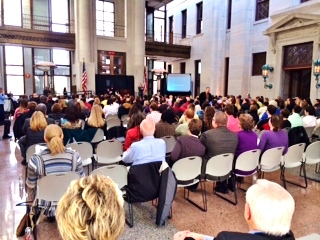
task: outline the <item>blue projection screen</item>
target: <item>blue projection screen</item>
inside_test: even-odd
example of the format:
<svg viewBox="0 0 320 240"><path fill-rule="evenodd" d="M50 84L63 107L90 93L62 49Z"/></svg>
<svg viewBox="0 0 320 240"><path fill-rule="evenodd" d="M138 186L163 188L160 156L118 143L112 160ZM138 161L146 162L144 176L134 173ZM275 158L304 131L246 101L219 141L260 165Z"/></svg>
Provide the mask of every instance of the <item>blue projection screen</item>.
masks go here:
<svg viewBox="0 0 320 240"><path fill-rule="evenodd" d="M167 79L167 91L170 92L191 92L191 75L189 74L168 74Z"/></svg>

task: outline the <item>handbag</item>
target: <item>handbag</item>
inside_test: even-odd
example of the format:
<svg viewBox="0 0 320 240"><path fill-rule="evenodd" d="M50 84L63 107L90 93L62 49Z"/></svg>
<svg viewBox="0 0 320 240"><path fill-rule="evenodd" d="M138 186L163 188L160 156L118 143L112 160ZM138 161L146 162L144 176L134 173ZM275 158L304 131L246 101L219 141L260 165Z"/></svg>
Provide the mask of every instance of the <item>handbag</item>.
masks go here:
<svg viewBox="0 0 320 240"><path fill-rule="evenodd" d="M29 213L26 213L22 218L16 230L16 235L17 237L24 236L25 232L25 230L27 227L31 227L31 221Z"/></svg>

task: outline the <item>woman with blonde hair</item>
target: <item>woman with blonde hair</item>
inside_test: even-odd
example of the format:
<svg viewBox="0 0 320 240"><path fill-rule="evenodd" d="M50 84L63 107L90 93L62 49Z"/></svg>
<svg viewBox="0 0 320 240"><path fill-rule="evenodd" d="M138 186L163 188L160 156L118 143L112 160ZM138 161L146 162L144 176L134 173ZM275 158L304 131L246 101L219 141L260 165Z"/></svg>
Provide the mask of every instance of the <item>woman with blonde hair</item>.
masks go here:
<svg viewBox="0 0 320 240"><path fill-rule="evenodd" d="M106 122L104 118L101 116L103 116L103 112L101 107L98 105L93 105L90 115L85 124L85 129L92 128L100 128L104 130L106 137Z"/></svg>
<svg viewBox="0 0 320 240"><path fill-rule="evenodd" d="M32 116L30 120L30 127L26 130L26 135L20 138L18 143L20 147L21 154L23 158L22 164L25 165L26 163L26 152L28 148L32 145L45 142L44 141L44 131L47 126L47 122L45 117L43 113L40 111L35 111Z"/></svg>
<svg viewBox="0 0 320 240"><path fill-rule="evenodd" d="M78 173L80 176L84 176L82 163L79 154L73 150L65 148L63 144L63 134L62 129L58 126L54 124L50 124L45 128L44 135L44 139L47 144L47 148L43 150L39 153L35 153L31 158L28 163L27 172L27 178L26 183L31 196L34 200L35 194L34 188L35 189L37 180L44 176L49 175L55 175L62 174L73 171ZM53 203L48 203L42 200L40 204L44 209L44 213L50 220L54 220L56 205Z"/></svg>
<svg viewBox="0 0 320 240"><path fill-rule="evenodd" d="M57 207L57 221L60 234L64 240L87 240L91 239L102 240L115 240L119 238L124 230L125 220L125 215L123 205L124 201L121 192L116 185L110 178L99 175L91 176L72 181L67 191L60 200Z"/></svg>

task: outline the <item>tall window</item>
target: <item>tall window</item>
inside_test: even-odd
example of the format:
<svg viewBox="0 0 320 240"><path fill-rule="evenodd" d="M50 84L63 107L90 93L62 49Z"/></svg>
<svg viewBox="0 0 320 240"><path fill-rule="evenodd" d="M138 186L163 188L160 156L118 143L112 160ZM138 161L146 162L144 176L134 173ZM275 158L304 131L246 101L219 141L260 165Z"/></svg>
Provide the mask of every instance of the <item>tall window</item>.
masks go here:
<svg viewBox="0 0 320 240"><path fill-rule="evenodd" d="M182 13L182 38L186 38L187 28L187 10L184 10L180 13Z"/></svg>
<svg viewBox="0 0 320 240"><path fill-rule="evenodd" d="M51 25L53 33L54 32L60 32L65 33L69 32L69 10L68 6L69 4L68 0L51 0L52 21Z"/></svg>
<svg viewBox="0 0 320 240"><path fill-rule="evenodd" d="M227 24L227 29L230 29L231 27L231 23L232 9L232 0L229 0L228 3L228 9Z"/></svg>
<svg viewBox="0 0 320 240"><path fill-rule="evenodd" d="M14 46L5 46L5 57L6 85L6 92L9 93L11 92L15 95L21 95L25 93L24 86L24 80L23 59L23 49L22 47Z"/></svg>
<svg viewBox="0 0 320 240"><path fill-rule="evenodd" d="M115 35L114 31L115 29L115 18L114 3L103 0L96 0L96 31L97 35L104 36L114 37Z"/></svg>
<svg viewBox="0 0 320 240"><path fill-rule="evenodd" d="M185 62L181 62L180 65L180 73L186 73L186 63Z"/></svg>
<svg viewBox="0 0 320 240"><path fill-rule="evenodd" d="M269 0L257 0L256 5L256 19L255 19L256 21L264 19L269 17Z"/></svg>
<svg viewBox="0 0 320 240"><path fill-rule="evenodd" d="M200 94L200 90L201 74L201 60L195 60L195 94L193 95L198 95Z"/></svg>
<svg viewBox="0 0 320 240"><path fill-rule="evenodd" d="M3 18L4 24L4 25L19 26L23 25L22 24L21 11L21 0L3 0L4 20Z"/></svg>
<svg viewBox="0 0 320 240"><path fill-rule="evenodd" d="M197 4L197 19L196 34L198 34L202 32L203 26L203 2L201 2Z"/></svg>
<svg viewBox="0 0 320 240"><path fill-rule="evenodd" d="M264 64L266 64L266 52L261 52L263 53L254 53L253 55L252 72L252 76L257 76L262 74L262 69L261 69Z"/></svg>

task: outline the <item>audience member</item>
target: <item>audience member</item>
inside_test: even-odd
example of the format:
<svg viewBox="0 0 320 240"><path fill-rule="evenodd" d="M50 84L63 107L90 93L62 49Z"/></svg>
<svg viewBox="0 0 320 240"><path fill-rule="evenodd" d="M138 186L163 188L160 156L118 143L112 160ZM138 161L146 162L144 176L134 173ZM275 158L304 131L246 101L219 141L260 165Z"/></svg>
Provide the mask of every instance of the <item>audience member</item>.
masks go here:
<svg viewBox="0 0 320 240"><path fill-rule="evenodd" d="M265 130L270 130L269 121L270 117L274 114L276 113L277 108L273 105L269 104L267 108L266 115L267 113L267 118L263 118L262 120L262 117L258 123L257 122L256 128L260 130L260 131Z"/></svg>
<svg viewBox="0 0 320 240"><path fill-rule="evenodd" d="M23 98L23 99L20 100L20 102L19 107L15 110L13 118L14 118L15 121L20 115L25 113L25 112L29 111L28 106L28 100Z"/></svg>
<svg viewBox="0 0 320 240"><path fill-rule="evenodd" d="M5 114L4 109L0 107L0 125L4 125L4 130L3 134L2 139L10 139L11 137L11 135L9 135L10 131L11 121L7 119L5 119Z"/></svg>
<svg viewBox="0 0 320 240"><path fill-rule="evenodd" d="M72 105L70 108L69 106L65 113L65 117L62 119L61 120L61 126L62 128L71 129L81 129L83 125L83 120L79 118L81 118L81 113L76 105Z"/></svg>
<svg viewBox="0 0 320 240"><path fill-rule="evenodd" d="M154 122L148 119L144 119L140 125L140 129L143 139L137 142L134 142L123 154L123 162L128 163L132 163L132 165L144 164L145 163L160 161L165 161L166 149L166 144L164 140L154 138L155 126Z"/></svg>
<svg viewBox="0 0 320 240"><path fill-rule="evenodd" d="M215 108L211 106L207 106L206 108L205 106L204 113L202 128L202 131L200 132L204 132L213 128L212 124L212 120L214 116L215 112Z"/></svg>
<svg viewBox="0 0 320 240"><path fill-rule="evenodd" d="M141 123L145 118L144 114L140 112L136 113L137 114L132 115L130 122L130 128L128 128L125 139L123 147L124 152L125 151L130 147L133 142L140 141L143 137L140 131L140 125Z"/></svg>
<svg viewBox="0 0 320 240"><path fill-rule="evenodd" d="M230 104L227 104L225 107L225 113L226 113L228 117L227 124L227 129L229 129L231 131L236 133L240 131L239 122L239 120L238 119L234 117L234 106Z"/></svg>
<svg viewBox="0 0 320 240"><path fill-rule="evenodd" d="M186 120L186 122L180 124L176 127L175 132L175 136L187 136L188 134L189 128L188 130L188 125L191 120L194 119L194 110L191 108L186 108L188 109L184 112L184 116Z"/></svg>
<svg viewBox="0 0 320 240"><path fill-rule="evenodd" d="M295 105L292 111L292 114L288 117L288 121L289 120L291 124L291 128L302 126L303 126L303 121L301 115L300 117L300 112L302 111L301 107L299 105Z"/></svg>
<svg viewBox="0 0 320 240"><path fill-rule="evenodd" d="M48 117L55 120L55 123L60 126L61 122L61 118L64 118L65 114L63 112L62 114L62 109L60 104L58 103L56 103L52 105L51 112L52 113L48 114Z"/></svg>
<svg viewBox="0 0 320 240"><path fill-rule="evenodd" d="M291 124L289 120L288 119L288 118L290 114L290 112L288 108L285 108L281 110L280 115L281 115L283 120L282 124L281 129L283 129L287 130L291 128Z"/></svg>
<svg viewBox="0 0 320 240"><path fill-rule="evenodd" d="M158 106L156 102L152 102L150 105L150 115L149 113L146 117L146 119L148 119L154 122L154 124L157 124L161 119L161 114L158 109Z"/></svg>
<svg viewBox="0 0 320 240"><path fill-rule="evenodd" d="M161 119L155 126L156 130L155 131L155 135L153 135L157 138L160 138L164 136L174 136L175 134L175 130L177 126L175 123L177 122L176 116L174 112L170 107L169 109L165 110L161 115Z"/></svg>
<svg viewBox="0 0 320 240"><path fill-rule="evenodd" d="M208 87L206 87L205 91L201 93L200 92L199 99L201 107L202 105L205 101L211 102L213 99L213 98L210 92L210 88Z"/></svg>
<svg viewBox="0 0 320 240"><path fill-rule="evenodd" d="M216 238L188 231L182 231L178 232L173 236L173 240L183 240L188 238L198 240L232 240L241 239L264 240L294 240L295 238L293 234L290 230L292 217L295 209L295 203L293 197L283 188L279 184L263 179L259 179L256 184L252 185L246 192L246 202L244 212L244 217L249 229L248 233L233 232L225 231L219 233Z"/></svg>
<svg viewBox="0 0 320 240"><path fill-rule="evenodd" d="M315 108L313 106L309 105L307 107L306 105L304 112L305 112L305 116L302 118L303 122L303 126L306 127L315 127L317 123L317 119L315 115Z"/></svg>

